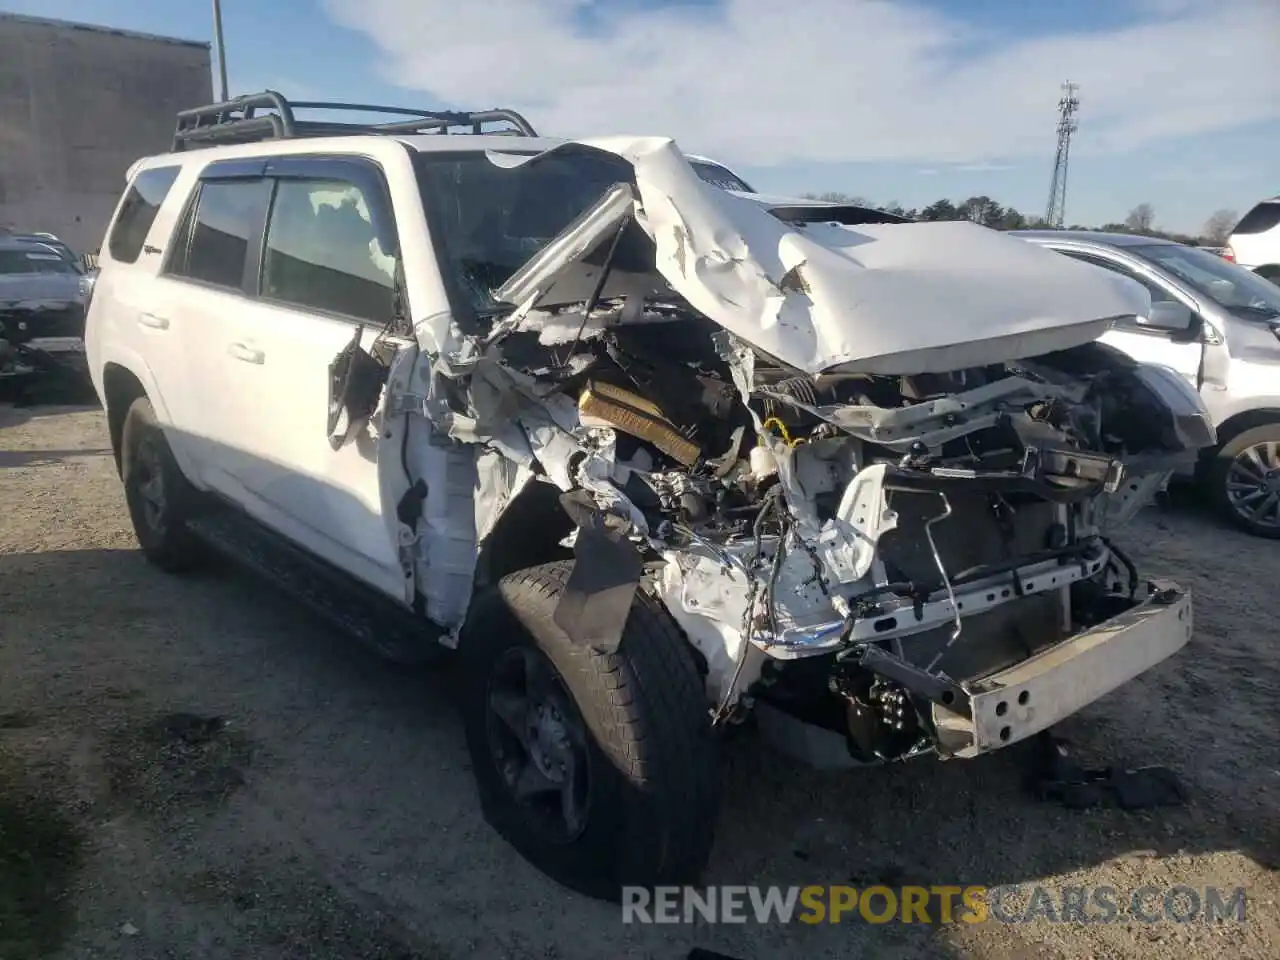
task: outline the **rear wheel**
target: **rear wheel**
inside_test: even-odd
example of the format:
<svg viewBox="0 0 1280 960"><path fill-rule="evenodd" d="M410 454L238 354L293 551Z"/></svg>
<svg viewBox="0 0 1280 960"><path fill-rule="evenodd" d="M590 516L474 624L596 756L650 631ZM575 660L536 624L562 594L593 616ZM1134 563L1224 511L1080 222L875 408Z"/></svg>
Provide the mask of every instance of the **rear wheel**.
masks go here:
<svg viewBox="0 0 1280 960"><path fill-rule="evenodd" d="M181 572L196 566L204 555L203 548L185 525L194 507L195 493L178 466L148 399L142 396L132 402L124 421L121 440L121 470L128 508L137 539L146 559L167 572Z"/></svg>
<svg viewBox="0 0 1280 960"><path fill-rule="evenodd" d="M638 592L618 650L606 655L571 641L551 620L573 563L561 562L512 573L479 603L462 642L460 692L468 742L484 816L521 855L558 882L589 896L617 900L624 885L647 886L694 883L709 858L718 803L718 766L702 682L685 639L656 600Z"/></svg>
<svg viewBox="0 0 1280 960"><path fill-rule="evenodd" d="M1228 440L1216 453L1206 474L1209 494L1219 511L1226 519L1247 532L1261 537L1280 539L1280 422L1263 425L1246 430Z"/></svg>

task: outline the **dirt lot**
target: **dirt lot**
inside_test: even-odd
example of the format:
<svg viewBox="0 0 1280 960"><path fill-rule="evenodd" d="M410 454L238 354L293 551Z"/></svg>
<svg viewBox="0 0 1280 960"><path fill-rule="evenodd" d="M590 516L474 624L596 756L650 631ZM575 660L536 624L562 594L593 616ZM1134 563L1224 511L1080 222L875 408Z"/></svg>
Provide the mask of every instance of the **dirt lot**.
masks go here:
<svg viewBox="0 0 1280 960"><path fill-rule="evenodd" d="M33 957L448 958L684 958L695 944L743 958L1280 957L1280 754L1274 732L1280 715L1280 642L1274 630L1280 546L1240 536L1187 509L1141 516L1122 539L1148 572L1174 576L1197 593L1197 636L1183 654L1070 722L1063 731L1089 760L1120 764L1163 763L1178 770L1191 795L1188 806L1143 813L1071 811L1027 797L1016 750L968 763L923 762L854 775L818 776L744 742L729 750L725 804L708 883L1109 885L1126 896L1143 885L1248 888L1247 922L1064 924L899 925L623 926L618 908L584 900L550 884L497 840L477 814L461 730L449 703L447 675L397 672L234 571L172 580L147 567L136 552L97 410L0 407L0 950L2 960Z"/></svg>

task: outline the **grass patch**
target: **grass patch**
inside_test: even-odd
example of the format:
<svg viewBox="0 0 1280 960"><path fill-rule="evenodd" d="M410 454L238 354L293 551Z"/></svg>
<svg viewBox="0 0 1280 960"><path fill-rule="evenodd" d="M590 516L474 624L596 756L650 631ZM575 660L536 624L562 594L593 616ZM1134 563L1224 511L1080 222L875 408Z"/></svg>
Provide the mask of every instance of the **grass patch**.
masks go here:
<svg viewBox="0 0 1280 960"><path fill-rule="evenodd" d="M81 861L81 837L76 827L61 811L56 803L29 790L14 770L14 761L0 755L0 958L7 960L40 960L52 954L68 935L75 915L69 891Z"/></svg>

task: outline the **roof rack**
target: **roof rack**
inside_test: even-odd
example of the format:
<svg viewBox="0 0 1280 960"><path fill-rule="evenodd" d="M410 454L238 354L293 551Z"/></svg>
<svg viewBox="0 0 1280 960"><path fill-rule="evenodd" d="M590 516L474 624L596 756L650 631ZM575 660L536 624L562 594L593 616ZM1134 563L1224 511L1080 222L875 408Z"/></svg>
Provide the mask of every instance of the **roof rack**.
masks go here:
<svg viewBox="0 0 1280 960"><path fill-rule="evenodd" d="M531 137L538 136L531 124L517 111L499 108L474 112L432 111L378 105L313 101L290 101L278 92L267 90L260 93L241 96L228 101L184 110L178 113L172 148L175 153L193 147L310 137L379 134L447 134L458 128L467 128L466 133ZM294 113L297 109L387 114L408 119L369 124L322 120L299 120ZM506 124L505 128L484 130L485 124Z"/></svg>

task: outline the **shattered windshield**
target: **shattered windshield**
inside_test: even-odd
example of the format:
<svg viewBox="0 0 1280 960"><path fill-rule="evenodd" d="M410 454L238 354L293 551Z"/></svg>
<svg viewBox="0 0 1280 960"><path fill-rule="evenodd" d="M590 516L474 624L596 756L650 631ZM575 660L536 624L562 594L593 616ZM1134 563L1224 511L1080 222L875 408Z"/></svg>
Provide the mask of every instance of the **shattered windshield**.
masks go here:
<svg viewBox="0 0 1280 960"><path fill-rule="evenodd" d="M447 284L463 309L470 308L472 319L504 309L490 294L615 183L633 181L633 168L619 158L593 152L558 151L522 163L518 158L532 154L508 153L494 155L478 152L438 154L420 153L417 157L418 179L432 234Z"/></svg>
<svg viewBox="0 0 1280 960"><path fill-rule="evenodd" d="M1202 249L1174 244L1151 244L1129 248L1229 311L1248 319L1272 319L1280 316L1280 287L1246 269Z"/></svg>

